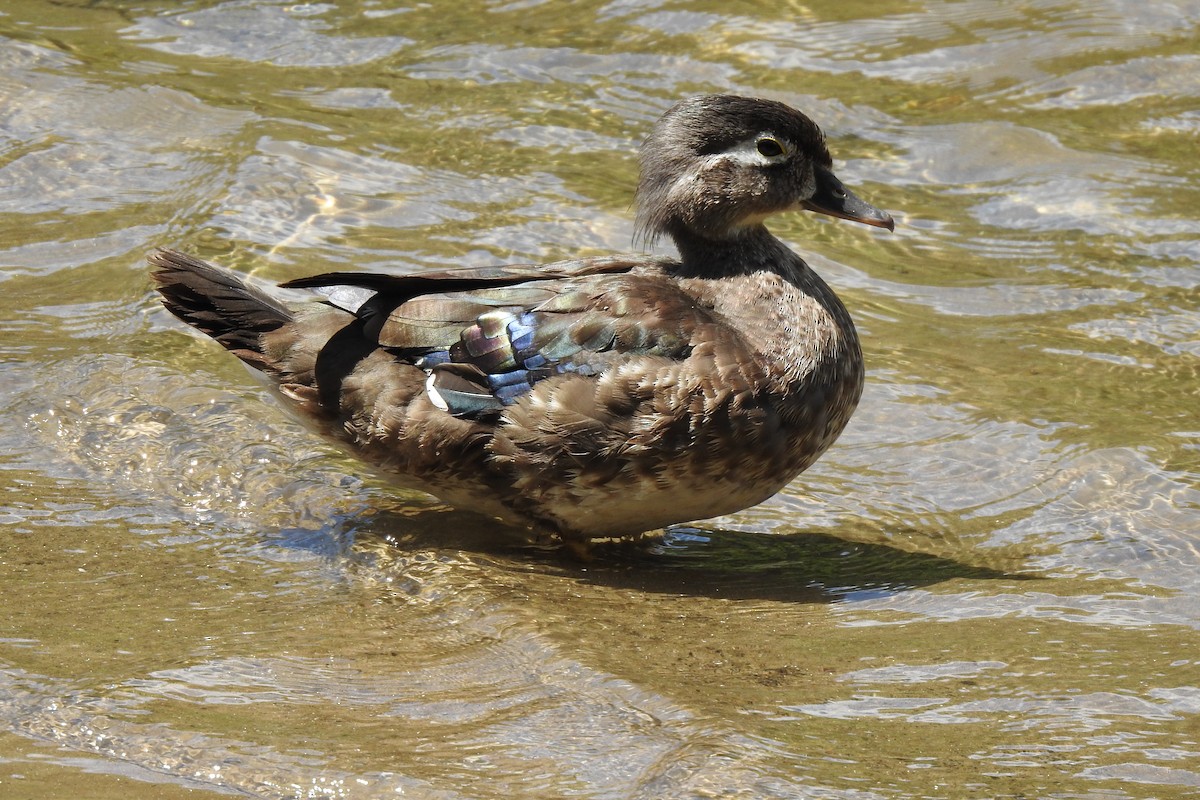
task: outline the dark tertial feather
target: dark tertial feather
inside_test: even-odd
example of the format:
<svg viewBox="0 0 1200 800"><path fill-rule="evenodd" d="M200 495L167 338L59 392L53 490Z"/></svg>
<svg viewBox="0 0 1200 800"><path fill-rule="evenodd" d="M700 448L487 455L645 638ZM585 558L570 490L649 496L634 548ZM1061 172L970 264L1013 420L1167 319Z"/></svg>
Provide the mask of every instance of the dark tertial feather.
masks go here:
<svg viewBox="0 0 1200 800"><path fill-rule="evenodd" d="M408 275L387 275L351 272L333 272L296 279L280 285L285 288L311 288L342 286L354 286L372 290L386 295L398 303L426 294L476 291L531 282L592 275L628 272L637 263L627 258L612 257L563 262L542 266L528 266L524 265L484 268L471 268L426 272Z"/></svg>
<svg viewBox="0 0 1200 800"><path fill-rule="evenodd" d="M344 382L360 363L378 349L376 344L363 334L364 321L355 319L332 335L317 353L314 369L314 377L321 405L327 409L338 409Z"/></svg>

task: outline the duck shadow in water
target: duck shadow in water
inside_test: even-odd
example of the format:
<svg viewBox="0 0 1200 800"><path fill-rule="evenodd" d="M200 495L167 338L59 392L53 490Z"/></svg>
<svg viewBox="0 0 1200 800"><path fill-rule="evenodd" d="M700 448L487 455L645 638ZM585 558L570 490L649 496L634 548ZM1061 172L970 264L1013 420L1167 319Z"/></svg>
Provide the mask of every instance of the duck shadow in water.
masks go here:
<svg viewBox="0 0 1200 800"><path fill-rule="evenodd" d="M499 569L524 572L539 571L609 587L653 593L745 600L817 603L891 595L905 590L960 579L1017 581L1037 577L1024 572L968 563L956 559L904 550L887 544L858 542L825 533L772 534L680 525L669 528L662 537L635 542L597 545L584 561L559 546L531 545L521 532L504 528L494 520L458 510L434 508L408 512L380 511L358 526L353 535L359 544L378 553L380 543L398 554L430 551L455 551Z"/></svg>

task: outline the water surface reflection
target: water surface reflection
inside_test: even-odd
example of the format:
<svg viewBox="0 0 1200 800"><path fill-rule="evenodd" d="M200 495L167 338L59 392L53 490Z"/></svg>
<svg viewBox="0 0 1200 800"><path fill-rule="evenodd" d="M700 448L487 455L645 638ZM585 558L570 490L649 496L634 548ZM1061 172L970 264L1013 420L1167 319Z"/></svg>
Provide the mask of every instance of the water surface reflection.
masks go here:
<svg viewBox="0 0 1200 800"><path fill-rule="evenodd" d="M0 14L0 522L0 586L0 795L118 797L702 798L1173 797L1200 795L1199 460L1200 200L1196 2L880 2L867 7L642 2L299 5L259 0L52 4L14 0ZM273 281L330 269L402 269L538 261L629 249L636 144L652 120L679 96L706 90L777 96L824 124L844 178L898 217L896 236L879 237L798 215L775 226L837 288L860 323L870 385L850 430L815 468L766 504L585 563L507 543L492 523L391 488L291 418L243 368L166 317L151 294L142 259L154 246L178 246Z"/></svg>

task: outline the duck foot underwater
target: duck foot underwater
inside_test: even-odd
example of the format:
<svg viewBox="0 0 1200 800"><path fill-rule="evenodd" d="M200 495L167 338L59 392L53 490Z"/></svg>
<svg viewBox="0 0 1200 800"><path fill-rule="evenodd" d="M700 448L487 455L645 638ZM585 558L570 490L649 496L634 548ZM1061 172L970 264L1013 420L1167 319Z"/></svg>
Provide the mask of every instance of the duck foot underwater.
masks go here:
<svg viewBox="0 0 1200 800"><path fill-rule="evenodd" d="M172 249L149 256L165 308L271 378L296 409L331 426L365 461L392 474L398 483L586 552L591 541L630 538L671 524L729 514L768 499L814 462L840 436L860 398L865 370L858 338L848 311L823 279L762 224L773 213L809 210L892 230L893 218L850 193L833 174L823 134L811 119L781 102L717 94L680 101L657 122L641 149L636 205L638 231L649 244L665 235L675 242L680 258L640 255L574 259L546 265L432 271L406 275L335 272L286 282L282 287L313 290L315 301L293 308L235 274Z"/></svg>

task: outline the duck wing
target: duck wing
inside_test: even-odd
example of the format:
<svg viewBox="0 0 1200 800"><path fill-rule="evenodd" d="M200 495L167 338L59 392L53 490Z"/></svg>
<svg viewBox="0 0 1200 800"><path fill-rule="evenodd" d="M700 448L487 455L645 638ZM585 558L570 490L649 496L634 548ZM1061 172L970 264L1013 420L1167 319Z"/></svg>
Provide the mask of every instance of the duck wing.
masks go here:
<svg viewBox="0 0 1200 800"><path fill-rule="evenodd" d="M331 304L355 315L354 330L372 345L385 349L398 359L427 371L426 390L432 403L456 416L473 419L493 418L545 380L561 375L594 376L634 356L653 356L678 361L691 351L698 327L712 324L711 314L660 269L644 269L662 264L656 260L631 258L596 258L535 267L498 267L485 270L453 270L402 276L334 272L289 282L284 287L315 289Z"/></svg>

